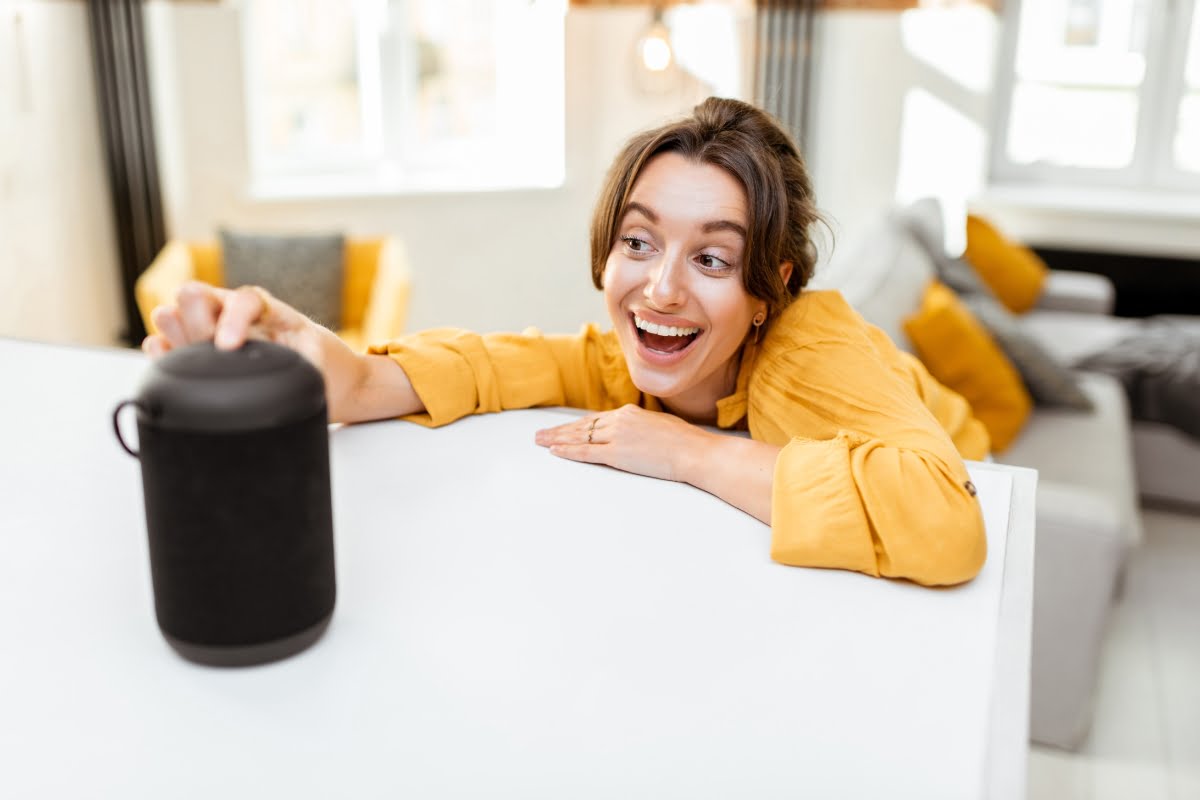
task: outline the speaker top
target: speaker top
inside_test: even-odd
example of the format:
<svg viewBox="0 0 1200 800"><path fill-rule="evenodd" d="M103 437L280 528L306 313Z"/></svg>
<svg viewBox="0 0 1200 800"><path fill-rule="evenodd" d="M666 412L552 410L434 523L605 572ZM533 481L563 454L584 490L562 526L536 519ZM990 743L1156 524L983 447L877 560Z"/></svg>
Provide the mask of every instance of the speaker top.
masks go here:
<svg viewBox="0 0 1200 800"><path fill-rule="evenodd" d="M267 341L251 340L235 351L218 350L210 341L174 349L153 363L143 380L137 401L140 423L177 430L221 432L247 431L284 426L313 416L325 408L324 382L319 371L295 351Z"/></svg>

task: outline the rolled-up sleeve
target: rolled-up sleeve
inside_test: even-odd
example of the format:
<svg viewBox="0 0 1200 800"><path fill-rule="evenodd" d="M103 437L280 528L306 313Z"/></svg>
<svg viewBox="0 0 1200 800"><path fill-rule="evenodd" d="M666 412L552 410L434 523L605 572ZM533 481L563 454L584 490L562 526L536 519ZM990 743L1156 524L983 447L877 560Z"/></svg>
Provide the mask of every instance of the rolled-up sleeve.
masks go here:
<svg viewBox="0 0 1200 800"><path fill-rule="evenodd" d="M987 550L982 514L958 446L967 448L969 457L980 458L986 451L986 438L961 399L929 378L919 363L907 358L854 315L840 298L815 299L803 323L767 339L749 386L748 419L753 438L782 446L774 468L771 499L772 559L787 565L848 569L876 576L904 578L926 585L947 585L971 580L983 567ZM936 409L927 405L929 396L938 398Z"/></svg>
<svg viewBox="0 0 1200 800"><path fill-rule="evenodd" d="M927 452L910 451L846 431L829 440L791 439L776 460L772 498L772 559L787 565L849 569L877 576L906 578L927 585L947 585L968 581L978 573L986 559L986 540L979 504L958 473Z"/></svg>
<svg viewBox="0 0 1200 800"><path fill-rule="evenodd" d="M482 335L461 329L432 329L368 348L369 353L389 356L403 368L426 410L405 418L435 428L468 415L539 406L567 406L602 409L637 401L639 394L629 379L614 337L588 325L577 335L545 335L533 328L520 333L496 333Z"/></svg>

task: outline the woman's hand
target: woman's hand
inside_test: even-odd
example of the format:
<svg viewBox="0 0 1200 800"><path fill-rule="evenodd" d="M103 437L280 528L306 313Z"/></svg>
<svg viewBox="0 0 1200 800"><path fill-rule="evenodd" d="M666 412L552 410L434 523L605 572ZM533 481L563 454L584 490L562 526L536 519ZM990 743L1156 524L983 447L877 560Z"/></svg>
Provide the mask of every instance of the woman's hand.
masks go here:
<svg viewBox="0 0 1200 800"><path fill-rule="evenodd" d="M264 339L294 350L313 364L324 376L329 417L333 421L351 422L385 418L419 412L423 407L404 371L387 356L359 356L335 334L258 287L243 287L232 290L192 281L183 285L177 295L175 304L161 306L152 311L152 320L159 332L143 340L142 349L154 359L175 348L202 341L212 341L218 349L235 350L249 338Z"/></svg>
<svg viewBox="0 0 1200 800"><path fill-rule="evenodd" d="M548 448L553 455L577 461L604 464L625 471L668 480L689 482L690 465L702 456L705 446L716 436L671 414L649 411L634 405L627 405L613 411L592 413L571 422L536 432L535 442Z"/></svg>
<svg viewBox="0 0 1200 800"><path fill-rule="evenodd" d="M159 333L146 337L141 348L152 357L158 357L175 348L202 341L213 341L217 348L227 350L237 349L250 337L268 340L295 350L324 372L330 332L259 287L242 287L234 290L211 286L197 281L189 281L180 288L174 305L162 305L153 310L151 318Z"/></svg>
<svg viewBox="0 0 1200 800"><path fill-rule="evenodd" d="M672 414L648 411L632 404L613 411L592 413L571 422L536 432L535 443L549 448L552 454L577 461L604 464L626 471L657 478L689 483L716 496L770 525L774 466L781 447L745 438L714 433L688 423Z"/></svg>

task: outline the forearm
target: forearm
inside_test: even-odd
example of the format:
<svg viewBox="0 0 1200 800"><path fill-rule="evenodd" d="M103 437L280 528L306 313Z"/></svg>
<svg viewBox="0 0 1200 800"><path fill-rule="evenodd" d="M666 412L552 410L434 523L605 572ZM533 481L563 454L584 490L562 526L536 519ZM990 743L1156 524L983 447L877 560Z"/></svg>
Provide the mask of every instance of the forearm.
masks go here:
<svg viewBox="0 0 1200 800"><path fill-rule="evenodd" d="M325 375L330 421L349 423L391 418L422 412L424 406L402 367L389 357L378 355L358 355L344 347L340 349L330 348L331 352L325 362Z"/></svg>
<svg viewBox="0 0 1200 800"><path fill-rule="evenodd" d="M776 446L750 439L714 433L696 427L689 445L684 447L679 474L684 481L716 496L767 524L771 524L772 491L775 463L781 448Z"/></svg>

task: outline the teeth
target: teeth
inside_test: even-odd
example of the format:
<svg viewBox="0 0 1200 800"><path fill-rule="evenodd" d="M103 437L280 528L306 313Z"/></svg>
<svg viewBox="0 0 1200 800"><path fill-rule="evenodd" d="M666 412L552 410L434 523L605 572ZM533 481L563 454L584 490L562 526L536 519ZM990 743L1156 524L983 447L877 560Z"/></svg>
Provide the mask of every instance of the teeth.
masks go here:
<svg viewBox="0 0 1200 800"><path fill-rule="evenodd" d="M700 327L688 327L662 326L642 319L635 314L634 317L636 327L649 333L664 336L687 336L700 332Z"/></svg>

